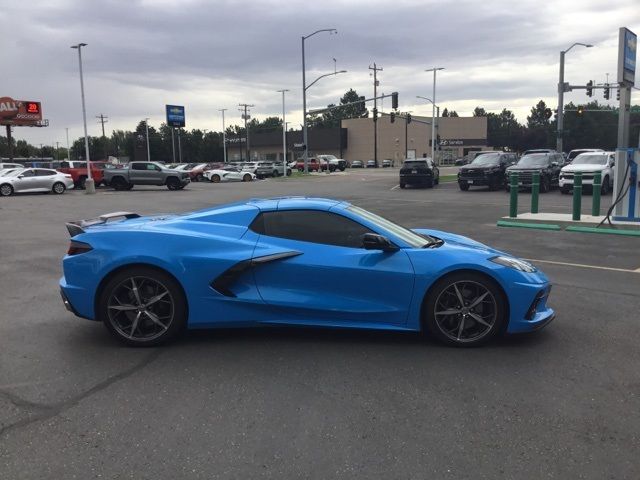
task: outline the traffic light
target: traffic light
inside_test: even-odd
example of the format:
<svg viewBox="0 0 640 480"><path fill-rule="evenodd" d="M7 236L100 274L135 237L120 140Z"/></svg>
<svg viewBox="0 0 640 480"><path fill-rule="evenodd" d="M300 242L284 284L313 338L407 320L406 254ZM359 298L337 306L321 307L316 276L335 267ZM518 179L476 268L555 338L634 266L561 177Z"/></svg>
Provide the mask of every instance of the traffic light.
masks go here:
<svg viewBox="0 0 640 480"><path fill-rule="evenodd" d="M398 106L398 92L394 92L391 94L392 100L392 109L397 110Z"/></svg>
<svg viewBox="0 0 640 480"><path fill-rule="evenodd" d="M390 114L390 122L393 123L395 122L395 112L392 111Z"/></svg>
<svg viewBox="0 0 640 480"><path fill-rule="evenodd" d="M584 106L580 105L577 108L577 113L578 115L582 115L584 112Z"/></svg>
<svg viewBox="0 0 640 480"><path fill-rule="evenodd" d="M604 98L608 100L610 97L610 90L609 86L606 86L604 89Z"/></svg>
<svg viewBox="0 0 640 480"><path fill-rule="evenodd" d="M410 113L407 113L406 116L406 122L407 124L411 123L412 119L412 118Z"/></svg>
<svg viewBox="0 0 640 480"><path fill-rule="evenodd" d="M617 91L616 96L616 100L618 100L619 102L620 98L620 88L618 88Z"/></svg>
<svg viewBox="0 0 640 480"><path fill-rule="evenodd" d="M593 84L594 84L593 80L590 80L587 84L586 92L587 96L592 97L593 93Z"/></svg>
<svg viewBox="0 0 640 480"><path fill-rule="evenodd" d="M373 111L373 121L376 122L377 122L378 115L378 111L377 108L374 108Z"/></svg>

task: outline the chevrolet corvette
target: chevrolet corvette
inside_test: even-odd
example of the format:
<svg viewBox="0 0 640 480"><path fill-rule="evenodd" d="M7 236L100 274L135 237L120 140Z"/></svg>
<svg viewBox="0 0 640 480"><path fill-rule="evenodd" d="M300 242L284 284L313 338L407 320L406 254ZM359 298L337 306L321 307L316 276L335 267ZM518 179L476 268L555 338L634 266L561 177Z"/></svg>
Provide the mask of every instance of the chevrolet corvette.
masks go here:
<svg viewBox="0 0 640 480"><path fill-rule="evenodd" d="M185 329L292 325L312 327L355 328L423 332L451 346L477 346L505 333L529 332L540 329L554 319L554 311L546 305L551 286L546 276L530 263L460 235L429 229L408 229L350 203L332 199L288 197L250 200L182 214L143 216L127 212L109 213L95 219L67 223L71 239L59 286L65 307L79 317L102 322L117 339L131 346L152 346L174 339Z"/></svg>

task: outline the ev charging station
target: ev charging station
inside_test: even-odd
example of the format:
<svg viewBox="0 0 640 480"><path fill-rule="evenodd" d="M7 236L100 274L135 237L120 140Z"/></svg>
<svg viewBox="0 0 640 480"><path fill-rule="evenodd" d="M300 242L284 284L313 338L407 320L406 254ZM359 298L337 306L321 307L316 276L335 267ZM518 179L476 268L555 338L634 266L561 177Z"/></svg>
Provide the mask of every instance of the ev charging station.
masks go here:
<svg viewBox="0 0 640 480"><path fill-rule="evenodd" d="M614 193L609 213L612 217L613 222L640 222L640 181L638 177L640 170L640 137L636 148L629 148L630 144L629 134L630 118L631 90L634 85L635 79L637 40L637 35L626 28L622 27L619 31L618 82L620 94L618 136L614 181Z"/></svg>

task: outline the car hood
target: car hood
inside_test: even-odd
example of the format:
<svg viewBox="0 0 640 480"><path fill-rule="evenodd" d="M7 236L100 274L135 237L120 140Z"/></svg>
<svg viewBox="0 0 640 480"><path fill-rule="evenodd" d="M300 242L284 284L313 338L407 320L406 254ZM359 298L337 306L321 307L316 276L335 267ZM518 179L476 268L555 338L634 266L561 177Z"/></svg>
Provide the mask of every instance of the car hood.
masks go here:
<svg viewBox="0 0 640 480"><path fill-rule="evenodd" d="M566 166L561 169L562 172L596 172L605 170L607 168L606 165L582 164L571 164Z"/></svg>
<svg viewBox="0 0 640 480"><path fill-rule="evenodd" d="M507 168L507 171L531 171L542 170L548 167L544 166L522 166L514 165Z"/></svg>
<svg viewBox="0 0 640 480"><path fill-rule="evenodd" d="M460 172L465 172L471 170L492 170L499 167L499 165L497 164L485 165L475 165L469 164L460 168Z"/></svg>
<svg viewBox="0 0 640 480"><path fill-rule="evenodd" d="M468 237L443 231L430 229L415 229L412 231L423 235L427 235L441 239L445 241L445 244L458 248L464 248L483 251L495 255L508 255L503 252L499 251L479 242L476 241Z"/></svg>

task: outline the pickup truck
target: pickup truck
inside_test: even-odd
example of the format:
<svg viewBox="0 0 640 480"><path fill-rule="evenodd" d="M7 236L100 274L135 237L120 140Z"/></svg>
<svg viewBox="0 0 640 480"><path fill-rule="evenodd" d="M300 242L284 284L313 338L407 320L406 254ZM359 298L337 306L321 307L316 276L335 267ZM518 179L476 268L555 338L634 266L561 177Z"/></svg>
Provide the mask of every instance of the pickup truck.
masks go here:
<svg viewBox="0 0 640 480"><path fill-rule="evenodd" d="M106 170L103 173L103 183L117 190L131 190L134 185L166 185L169 190L179 190L184 188L190 181L190 177L188 172L169 169L159 163L151 162L132 162L122 168Z"/></svg>
<svg viewBox="0 0 640 480"><path fill-rule="evenodd" d="M84 189L87 178L87 168L86 161L62 161L57 169L60 172L71 175L76 189ZM91 174L97 188L102 182L104 169L113 166L104 162L91 162Z"/></svg>

